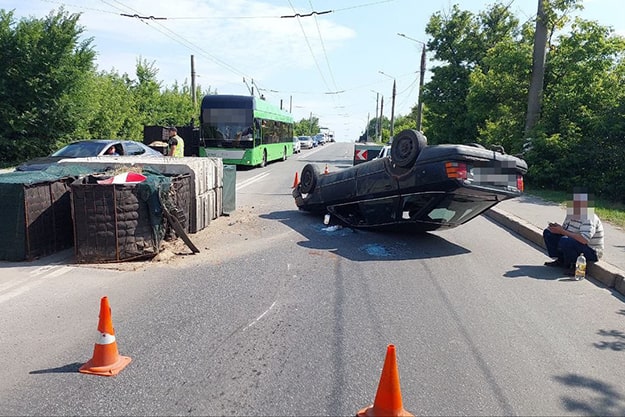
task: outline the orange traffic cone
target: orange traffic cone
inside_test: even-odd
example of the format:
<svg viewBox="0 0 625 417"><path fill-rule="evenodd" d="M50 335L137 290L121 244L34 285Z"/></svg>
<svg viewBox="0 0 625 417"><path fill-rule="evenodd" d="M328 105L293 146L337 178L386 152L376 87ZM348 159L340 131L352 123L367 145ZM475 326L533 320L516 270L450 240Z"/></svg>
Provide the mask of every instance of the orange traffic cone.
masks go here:
<svg viewBox="0 0 625 417"><path fill-rule="evenodd" d="M292 188L296 188L299 185L298 172L296 171L294 180Z"/></svg>
<svg viewBox="0 0 625 417"><path fill-rule="evenodd" d="M87 363L80 367L79 372L84 373L106 376L112 376L116 375L131 362L131 358L119 355L117 347L114 329L112 324L111 311L107 297L102 297L101 302L98 327L99 337L95 344L93 356Z"/></svg>
<svg viewBox="0 0 625 417"><path fill-rule="evenodd" d="M395 346L391 344L387 346L387 351L384 365L375 399L373 405L360 410L356 415L360 417L365 416L371 417L382 416L414 416L410 412L406 411L403 406L395 353Z"/></svg>
<svg viewBox="0 0 625 417"><path fill-rule="evenodd" d="M328 164L325 165L324 174L328 174L329 172Z"/></svg>

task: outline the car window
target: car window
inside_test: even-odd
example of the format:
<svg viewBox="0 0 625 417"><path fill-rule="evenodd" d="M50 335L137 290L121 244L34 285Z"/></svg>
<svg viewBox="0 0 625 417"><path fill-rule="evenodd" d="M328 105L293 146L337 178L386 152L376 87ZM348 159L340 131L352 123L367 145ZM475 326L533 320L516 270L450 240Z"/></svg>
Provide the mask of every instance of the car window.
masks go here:
<svg viewBox="0 0 625 417"><path fill-rule="evenodd" d="M138 143L134 142L126 142L124 143L125 149L125 154L128 155L142 155L145 153L145 149L141 147Z"/></svg>
<svg viewBox="0 0 625 417"><path fill-rule="evenodd" d="M77 142L69 144L68 145L53 153L51 156L56 156L77 158L82 157L90 157L97 156L103 149L105 145L99 142L92 142L86 141L84 142Z"/></svg>
<svg viewBox="0 0 625 417"><path fill-rule="evenodd" d="M462 196L452 195L437 204L437 207L428 213L429 219L445 223L456 223L460 224L465 222L479 214L496 203L496 200L490 201L482 201L471 198L466 198Z"/></svg>

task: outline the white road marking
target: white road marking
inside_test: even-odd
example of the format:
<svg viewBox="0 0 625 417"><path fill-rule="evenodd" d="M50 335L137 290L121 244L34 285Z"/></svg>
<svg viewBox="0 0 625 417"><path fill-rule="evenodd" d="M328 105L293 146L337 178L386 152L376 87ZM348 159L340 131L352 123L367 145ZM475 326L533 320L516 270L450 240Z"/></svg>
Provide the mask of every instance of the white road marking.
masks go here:
<svg viewBox="0 0 625 417"><path fill-rule="evenodd" d="M74 269L74 267L63 265L50 265L37 268L28 273L29 277L20 279L12 279L0 285L0 304L27 292L41 284L46 279L58 277Z"/></svg>
<svg viewBox="0 0 625 417"><path fill-rule="evenodd" d="M264 178L270 174L270 170L262 173L243 181L236 186L237 191L260 180Z"/></svg>
<svg viewBox="0 0 625 417"><path fill-rule="evenodd" d="M271 306L253 321L246 327L246 329L251 327L261 320L267 313L273 309L276 304L276 301L274 301Z"/></svg>

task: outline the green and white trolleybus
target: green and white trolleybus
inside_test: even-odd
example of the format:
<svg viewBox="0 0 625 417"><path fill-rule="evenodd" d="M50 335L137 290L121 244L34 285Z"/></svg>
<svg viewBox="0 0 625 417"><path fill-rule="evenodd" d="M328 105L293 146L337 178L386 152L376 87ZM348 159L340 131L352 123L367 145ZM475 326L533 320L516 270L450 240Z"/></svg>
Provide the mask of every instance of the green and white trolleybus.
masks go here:
<svg viewBox="0 0 625 417"><path fill-rule="evenodd" d="M270 161L286 159L293 154L293 119L290 113L254 96L222 95L205 95L202 100L200 115L200 156L217 157L222 158L224 164L233 164L252 167L258 166L263 167Z"/></svg>

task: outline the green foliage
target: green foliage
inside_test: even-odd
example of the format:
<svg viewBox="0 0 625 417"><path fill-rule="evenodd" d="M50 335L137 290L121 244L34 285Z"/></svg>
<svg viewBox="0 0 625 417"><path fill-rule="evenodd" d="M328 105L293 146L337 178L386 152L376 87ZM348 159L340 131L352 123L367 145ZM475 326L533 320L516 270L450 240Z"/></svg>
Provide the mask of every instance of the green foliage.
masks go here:
<svg viewBox="0 0 625 417"><path fill-rule="evenodd" d="M320 132L320 127L319 118L311 115L311 117L307 119L302 119L298 122L294 122L294 136L313 136Z"/></svg>
<svg viewBox="0 0 625 417"><path fill-rule="evenodd" d="M621 174L625 169L625 40L596 22L577 19L570 24L568 14L582 6L580 0L552 0L544 2L547 27L550 31L545 73L541 116L527 144L524 139L524 125L532 63L534 28L531 21L521 26L504 5L495 4L477 15L454 6L450 14L436 13L431 18L425 31L433 37L428 44L429 52L440 64L431 70L431 80L424 87L424 130L430 143L452 143L477 142L486 146L500 144L510 153L522 153L529 165L527 183L535 187L570 191L574 186L586 186L597 195L617 201L625 201L625 182Z"/></svg>
<svg viewBox="0 0 625 417"><path fill-rule="evenodd" d="M519 153L522 149L522 144L519 138L523 136L524 122L525 102L528 92L525 88L531 66L531 46L529 42L514 41L507 39L500 42L489 50L482 61L482 65L477 66L469 78L469 89L467 97L468 114L476 125L478 130L478 142L487 147L494 145L501 145L509 153Z"/></svg>
<svg viewBox="0 0 625 417"><path fill-rule="evenodd" d="M0 127L0 164L5 166L50 153L68 142L80 139L115 138L142 140L144 125L185 125L198 117L200 104L192 104L190 88L186 84L163 87L157 79L158 70L153 64L137 59L136 79L113 72L96 72L94 63L95 53L91 46L92 39L80 40L84 28L78 25L79 15L66 13L61 9L42 19L26 18L16 23L12 12L0 11L0 73L5 74L0 80L0 120L5 121ZM210 89L203 93L198 87L196 97L211 93Z"/></svg>
<svg viewBox="0 0 625 417"><path fill-rule="evenodd" d="M91 40L78 40L84 29L76 24L80 15L75 14L69 15L61 9L58 13L52 13L44 19L25 19L16 23L11 12L0 11L0 73L4 74L0 82L0 116L4 122L0 128L0 154L3 160L16 160L47 153L58 146L78 127L87 110L82 106L89 73L93 68L95 53L90 45Z"/></svg>
<svg viewBox="0 0 625 417"><path fill-rule="evenodd" d="M557 44L549 53L542 118L538 125L538 133L553 137L557 134L558 140L546 142L547 150L557 149L560 159L554 162L556 169L549 181L554 188L567 189L577 185L588 186L596 195L625 202L625 182L620 174L625 168L625 138L624 121L625 78L624 67L625 39L613 35L611 30L596 23L577 19L573 25L570 33L563 34L558 37ZM534 168L536 185L547 185L544 173L538 174ZM534 154L531 158L545 169L544 155Z"/></svg>
<svg viewBox="0 0 625 417"><path fill-rule="evenodd" d="M429 143L460 143L475 142L481 127L493 126L493 122L487 123L488 117L469 107L480 99L474 98L473 103L468 102L471 86L471 75L477 71L488 74L493 63L505 67L506 62L497 62L493 49L503 42L512 43L518 40L521 32L516 18L510 14L508 7L501 4L495 4L477 16L470 12L461 10L454 4L450 15L445 15L441 12L433 14L425 30L432 38L428 44L428 49L434 52L434 58L443 64L432 69L431 81L424 86L423 96L427 106L423 113L426 120L427 132ZM487 80L475 78L473 82L489 88L494 87L485 85ZM484 96L487 91L483 88L481 92L476 92L476 96ZM496 70L495 74L502 73Z"/></svg>

